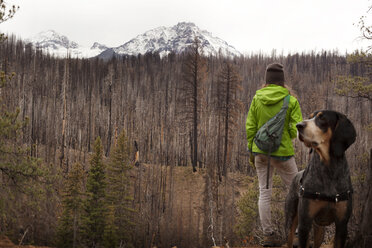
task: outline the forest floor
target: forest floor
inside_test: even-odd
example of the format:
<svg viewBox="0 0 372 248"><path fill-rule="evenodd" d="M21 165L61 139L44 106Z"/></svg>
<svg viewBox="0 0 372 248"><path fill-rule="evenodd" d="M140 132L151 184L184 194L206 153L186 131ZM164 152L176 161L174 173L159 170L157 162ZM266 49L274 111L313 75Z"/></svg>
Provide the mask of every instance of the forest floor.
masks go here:
<svg viewBox="0 0 372 248"><path fill-rule="evenodd" d="M37 246L27 245L22 246L24 245L18 246L20 245L15 245L8 237L4 236L0 236L0 248L50 248L48 247ZM247 247L234 247L237 248L260 248L263 246L249 246ZM321 248L330 248L333 246L331 245L322 245ZM288 246L282 246L283 248Z"/></svg>
<svg viewBox="0 0 372 248"><path fill-rule="evenodd" d="M38 246L28 245L24 245L18 246L20 245L15 245L8 237L4 236L0 236L0 248L49 248L47 247Z"/></svg>
<svg viewBox="0 0 372 248"><path fill-rule="evenodd" d="M246 247L233 247L236 248L262 248L262 246L248 246ZM330 248L334 246L332 245L321 245L321 247L319 248ZM287 246L285 245L283 246L281 247L283 248L287 248Z"/></svg>

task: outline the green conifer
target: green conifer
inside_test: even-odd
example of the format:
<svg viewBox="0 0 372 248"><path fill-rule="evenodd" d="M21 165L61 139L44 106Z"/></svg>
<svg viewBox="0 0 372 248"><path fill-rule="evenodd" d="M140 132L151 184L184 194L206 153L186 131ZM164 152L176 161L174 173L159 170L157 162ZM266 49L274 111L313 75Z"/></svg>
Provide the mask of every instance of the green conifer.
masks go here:
<svg viewBox="0 0 372 248"><path fill-rule="evenodd" d="M115 206L111 205L109 206L108 207L108 212L106 218L106 223L104 233L104 247L108 248L113 247L118 247L120 246L118 241L117 232L117 227L115 223Z"/></svg>
<svg viewBox="0 0 372 248"><path fill-rule="evenodd" d="M7 73L1 70L0 73L0 186L0 231L10 233L10 229L21 226L20 221L19 212L27 209L29 215L34 214L40 211L40 206L39 197L44 193L39 179L43 176L45 178L47 172L44 169L40 159L30 156L29 149L21 140L22 134L22 130L28 123L28 119L21 120L19 116L21 110L11 108L8 103L3 100L5 90L16 73ZM18 8L15 6L8 7L6 2L0 0L0 24L12 18ZM0 44L8 38L2 33L0 33Z"/></svg>
<svg viewBox="0 0 372 248"><path fill-rule="evenodd" d="M75 163L71 169L66 180L62 203L63 210L62 215L59 222L58 230L58 238L57 247L72 247L74 248L79 246L79 235L81 215L83 203L83 184L84 172L80 163Z"/></svg>
<svg viewBox="0 0 372 248"><path fill-rule="evenodd" d="M107 212L106 205L106 191L105 170L105 166L103 162L103 149L100 137L98 137L94 144L94 153L90 161L90 168L87 180L86 191L86 199L84 205L85 213L83 217L83 233L85 244L89 247L98 247L102 245L103 241L103 235L105 227L105 220Z"/></svg>
<svg viewBox="0 0 372 248"><path fill-rule="evenodd" d="M130 195L130 183L128 173L132 166L130 157L131 151L131 147L128 138L123 130L119 137L117 143L113 149L110 156L110 162L108 163L107 174L107 200L108 204L114 207L115 226L118 228L116 232L118 238L116 246L124 243L128 246L131 242L130 237L134 225L132 219L134 209L131 208L132 197Z"/></svg>

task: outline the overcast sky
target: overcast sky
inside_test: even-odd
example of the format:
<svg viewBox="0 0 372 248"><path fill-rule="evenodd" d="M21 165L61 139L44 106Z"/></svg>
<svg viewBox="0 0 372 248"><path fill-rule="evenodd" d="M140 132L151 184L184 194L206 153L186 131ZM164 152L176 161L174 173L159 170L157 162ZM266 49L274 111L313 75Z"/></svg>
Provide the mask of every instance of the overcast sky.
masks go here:
<svg viewBox="0 0 372 248"><path fill-rule="evenodd" d="M130 0L7 0L7 4L15 4L21 7L14 18L0 25L0 31L13 33L23 38L28 38L42 31L52 29L81 45L90 46L96 41L112 47L121 45L138 35L156 27L163 26L169 27L183 21L192 22L201 28L224 40L244 54L260 51L267 53L275 49L280 53L297 52L316 50L337 50L341 53L349 52L362 47L366 48L366 43L357 38L361 35L356 24L361 16L371 14L367 12L372 2L367 0Z"/></svg>

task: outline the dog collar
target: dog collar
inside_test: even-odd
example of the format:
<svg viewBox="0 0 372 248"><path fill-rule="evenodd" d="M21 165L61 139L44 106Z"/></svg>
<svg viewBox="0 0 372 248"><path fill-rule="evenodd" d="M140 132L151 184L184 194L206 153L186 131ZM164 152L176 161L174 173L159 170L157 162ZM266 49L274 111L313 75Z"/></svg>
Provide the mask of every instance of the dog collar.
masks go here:
<svg viewBox="0 0 372 248"><path fill-rule="evenodd" d="M316 192L315 193L304 190L306 189L301 185L300 184L299 195L301 197L312 199L316 199L325 201L334 202L336 203L340 201L345 201L350 199L352 194L352 191L348 190L348 191L337 194L333 196L326 195L322 193Z"/></svg>

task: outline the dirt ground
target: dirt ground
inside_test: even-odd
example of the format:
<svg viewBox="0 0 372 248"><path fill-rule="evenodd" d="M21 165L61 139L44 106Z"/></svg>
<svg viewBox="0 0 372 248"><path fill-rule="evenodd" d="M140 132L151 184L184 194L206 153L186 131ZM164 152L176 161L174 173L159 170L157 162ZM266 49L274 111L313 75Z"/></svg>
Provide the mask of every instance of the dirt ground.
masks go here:
<svg viewBox="0 0 372 248"><path fill-rule="evenodd" d="M262 248L262 246L248 246L246 247L232 247L235 248ZM329 248L333 247L333 245L323 245L319 248ZM222 247L216 246L218 247L211 247L214 248L224 248L226 247ZM285 245L283 246L281 247L283 248L287 248L287 246Z"/></svg>
<svg viewBox="0 0 372 248"><path fill-rule="evenodd" d="M49 248L47 247L36 246L28 245L23 246L21 245L22 246L15 245L11 240L10 241L8 237L4 236L0 236L0 248Z"/></svg>
<svg viewBox="0 0 372 248"><path fill-rule="evenodd" d="M8 237L4 236L0 236L0 248L51 248L49 247L45 247L28 245L22 246L15 245ZM262 246L250 246L248 247L233 247L236 248L262 248ZM333 246L331 245L322 245L321 248L330 248ZM214 248L224 248L222 247L211 247ZM287 246L281 246L284 248Z"/></svg>
<svg viewBox="0 0 372 248"><path fill-rule="evenodd" d="M249 246L247 247L232 247L235 248L262 248L262 246ZM332 245L323 245L319 248L331 248L334 246ZM282 248L287 248L286 244L285 246L282 246ZM219 247L217 248L221 248L223 247Z"/></svg>

